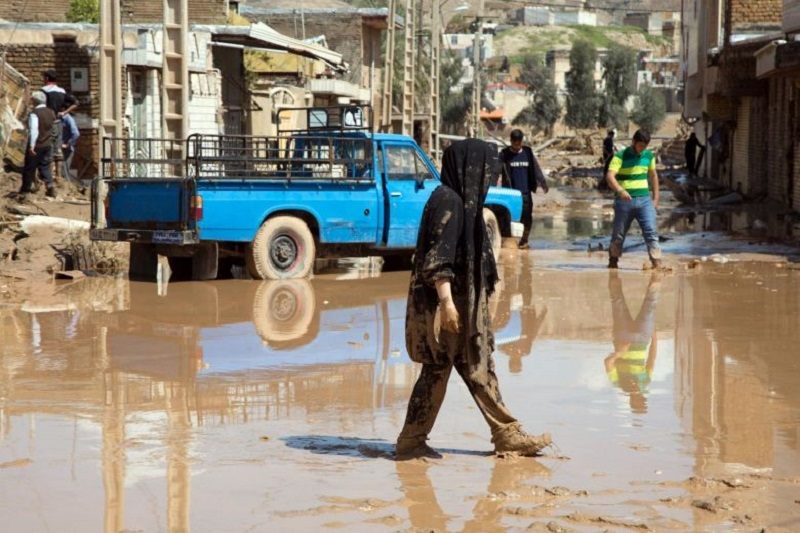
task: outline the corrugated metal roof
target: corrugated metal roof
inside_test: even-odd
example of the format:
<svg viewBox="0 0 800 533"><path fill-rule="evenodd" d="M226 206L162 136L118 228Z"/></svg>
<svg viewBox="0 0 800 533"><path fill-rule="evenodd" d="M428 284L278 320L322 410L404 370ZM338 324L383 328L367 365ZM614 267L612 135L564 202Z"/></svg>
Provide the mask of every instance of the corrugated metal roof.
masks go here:
<svg viewBox="0 0 800 533"><path fill-rule="evenodd" d="M248 39L258 43L262 43L272 47L283 49L297 54L322 60L334 67L347 69L348 67L341 54L322 46L310 43L281 34L266 24L259 22L248 26L228 25L213 25L195 26L195 29L203 29L211 32L217 41L232 42L246 45Z"/></svg>

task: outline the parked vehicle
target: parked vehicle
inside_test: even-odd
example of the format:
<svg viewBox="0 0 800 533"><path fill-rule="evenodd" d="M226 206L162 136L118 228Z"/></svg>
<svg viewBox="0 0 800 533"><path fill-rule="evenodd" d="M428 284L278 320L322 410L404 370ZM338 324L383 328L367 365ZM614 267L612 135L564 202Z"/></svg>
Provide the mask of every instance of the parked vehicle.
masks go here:
<svg viewBox="0 0 800 533"><path fill-rule="evenodd" d="M371 132L363 124L364 108L350 106L337 108L309 108L297 111L304 114L303 128L279 132L275 137L193 135L183 142L158 139L103 139L102 175L93 186L92 240L131 242L130 274L134 277L154 278L158 254L169 257L174 271L182 262L195 280L215 279L221 271L220 266L243 262L254 279L302 278L311 275L316 258L376 256L406 260L414 250L423 207L441 179L435 165L409 136ZM486 203L485 218L497 254L502 239L518 232L522 198L516 190L491 188Z"/></svg>

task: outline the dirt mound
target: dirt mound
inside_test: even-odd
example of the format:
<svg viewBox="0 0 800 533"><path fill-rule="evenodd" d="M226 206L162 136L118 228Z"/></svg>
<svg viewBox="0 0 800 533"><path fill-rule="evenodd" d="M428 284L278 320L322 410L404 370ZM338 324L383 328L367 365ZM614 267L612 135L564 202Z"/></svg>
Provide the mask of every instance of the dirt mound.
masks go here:
<svg viewBox="0 0 800 533"><path fill-rule="evenodd" d="M76 270L115 273L125 268L127 245L93 243L89 239L90 204L88 194L72 184L56 179L57 198L52 199L44 197L44 187L40 186L38 191L23 197L17 194L21 184L21 176L16 173L0 173L0 277L14 279L45 279L62 270Z"/></svg>

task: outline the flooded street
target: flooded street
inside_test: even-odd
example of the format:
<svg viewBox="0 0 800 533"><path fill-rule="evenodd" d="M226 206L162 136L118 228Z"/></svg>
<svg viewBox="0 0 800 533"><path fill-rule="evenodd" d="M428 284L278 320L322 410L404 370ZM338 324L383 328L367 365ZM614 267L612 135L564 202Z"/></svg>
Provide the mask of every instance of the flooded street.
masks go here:
<svg viewBox="0 0 800 533"><path fill-rule="evenodd" d="M25 290L0 310L0 518L15 531L262 531L340 529L359 531L422 529L484 531L563 527L575 530L797 530L800 526L800 385L799 272L784 264L740 262L709 264L667 275L622 269L618 275L577 262L574 253L547 259L547 252L504 252L501 290L493 305L497 335L496 365L505 401L527 429L551 432L557 448L540 459L492 457L489 432L462 382L455 376L430 443L445 454L443 460L398 462L390 460L416 370L405 352L404 330L407 272L388 273L378 278L345 280L329 274L307 282L228 281L170 284L160 296L156 285L98 278Z"/></svg>

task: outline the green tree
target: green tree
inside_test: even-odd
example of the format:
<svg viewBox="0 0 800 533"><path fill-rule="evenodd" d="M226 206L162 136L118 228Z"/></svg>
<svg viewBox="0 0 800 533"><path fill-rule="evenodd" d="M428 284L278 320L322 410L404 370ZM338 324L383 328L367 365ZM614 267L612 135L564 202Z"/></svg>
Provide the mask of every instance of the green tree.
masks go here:
<svg viewBox="0 0 800 533"><path fill-rule="evenodd" d="M574 43L570 53L570 69L566 77L567 101L565 121L568 126L575 128L588 128L594 126L597 118L598 100L594 77L595 67L597 59L597 51L593 44L584 40L579 40Z"/></svg>
<svg viewBox="0 0 800 533"><path fill-rule="evenodd" d="M522 110L513 121L513 125L528 125L535 131L544 131L547 136L551 136L554 125L559 120L562 110L557 93L557 88L550 78L550 73L540 56L529 56L524 59L523 67L518 80L526 85L527 90L532 96L532 102Z"/></svg>
<svg viewBox="0 0 800 533"><path fill-rule="evenodd" d="M631 116L631 120L639 127L647 130L652 133L655 133L664 121L666 114L666 104L663 96L659 91L648 85L643 85L636 94L634 106Z"/></svg>
<svg viewBox="0 0 800 533"><path fill-rule="evenodd" d="M625 110L627 101L634 91L636 79L636 54L633 49L613 44L603 61L605 88L605 97L599 107L598 126L605 127L611 125L626 130L628 121Z"/></svg>
<svg viewBox="0 0 800 533"><path fill-rule="evenodd" d="M99 4L98 0L71 0L66 15L67 22L79 23L77 22L98 23L99 21Z"/></svg>
<svg viewBox="0 0 800 533"><path fill-rule="evenodd" d="M526 55L523 60L523 64L517 80L527 86L527 90L533 95L538 88L542 86L548 81L550 81L550 71L546 66L541 56L535 55Z"/></svg>
<svg viewBox="0 0 800 533"><path fill-rule="evenodd" d="M458 135L465 132L465 122L467 114L471 106L472 85L469 84L461 89L453 91L452 88L457 86L464 73L464 69L460 58L448 49L442 49L440 61L440 128L443 133Z"/></svg>

